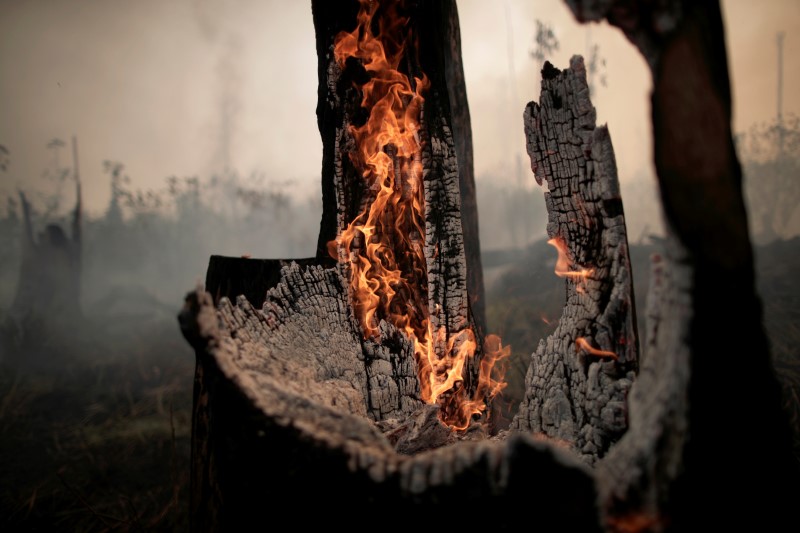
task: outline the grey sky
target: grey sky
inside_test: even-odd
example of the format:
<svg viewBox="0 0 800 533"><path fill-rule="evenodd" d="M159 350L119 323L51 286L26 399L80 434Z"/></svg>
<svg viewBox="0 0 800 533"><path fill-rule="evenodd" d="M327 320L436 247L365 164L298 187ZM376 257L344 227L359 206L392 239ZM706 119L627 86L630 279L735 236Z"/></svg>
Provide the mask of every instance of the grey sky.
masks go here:
<svg viewBox="0 0 800 533"><path fill-rule="evenodd" d="M0 142L12 152L9 172L0 175L0 194L42 185L41 175L51 159L45 144L55 136L67 140L77 133L88 208L96 215L105 207L110 193L108 180L102 173L103 159L124 162L135 187L160 187L167 176L208 175L228 162L243 173L261 169L274 182L294 181L293 190L301 194L318 194L321 148L314 112L316 103L316 62L310 2L249 0L0 0ZM650 177L649 75L640 56L618 31L605 25L578 26L562 0L459 0L465 72L473 126L476 174L510 182L516 180L516 157L523 157L524 181L532 183L524 150L521 116L526 102L539 96L536 63L530 56L537 18L553 25L561 45L550 61L564 67L573 53L585 54L588 41L598 44L606 63L607 87L599 87L594 100L600 121L609 124L618 159L623 189L637 176ZM793 0L727 0L723 2L735 99L735 125L738 130L774 117L776 102L776 32L785 31L784 112L800 114L800 3ZM510 69L509 34L513 52Z"/></svg>

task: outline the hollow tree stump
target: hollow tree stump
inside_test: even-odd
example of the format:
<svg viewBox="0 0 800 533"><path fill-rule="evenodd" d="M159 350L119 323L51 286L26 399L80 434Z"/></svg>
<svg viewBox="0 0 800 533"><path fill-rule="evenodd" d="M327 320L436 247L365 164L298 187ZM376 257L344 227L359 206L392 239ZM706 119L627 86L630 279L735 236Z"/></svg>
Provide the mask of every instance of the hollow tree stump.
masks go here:
<svg viewBox="0 0 800 533"><path fill-rule="evenodd" d="M574 181L571 204L558 203L551 187L552 234L561 236L566 247L562 269L572 294L563 317L561 351L548 350L546 363L559 366L565 379L575 379L575 387L531 378L525 404L512 429L494 435L486 415L469 414L462 429L441 421L457 393L479 403L489 397L480 380L487 355L470 306L468 264L461 210L462 183L454 140L446 78L438 29L457 32L454 2L422 1L403 6L401 13L410 32L400 69L418 84L404 99L425 98L411 125L420 154L404 161L402 148L389 145L379 155L389 157L395 170L407 163L422 189L408 188L423 205L422 220L407 253L419 250L424 258L424 277L413 278L426 289L409 313L425 315L433 332L434 355L442 362L451 348L475 338L476 354L465 362L454 388L436 401L426 401L420 376L419 347L404 329L384 315L367 335L360 304L354 303L353 262L369 241L350 243L343 238L378 191L367 182L357 154L359 127L369 123L363 112L365 84L376 76L365 59L342 59L335 45L343 31L358 39L366 30L353 31L356 21L377 4L346 2L312 2L320 63L319 123L323 142L323 213L317 257L303 262L213 258L206 285L189 295L180 318L183 333L197 352L192 441L191 521L194 530L234 529L259 519L265 509L279 512L301 500L311 509L299 522L348 525L354 503L361 513L381 512L384 520L401 509L405 519L426 520L426 526L445 527L453 521L444 507L530 508L539 527L583 531L602 530L592 467L624 431L626 420L624 401L637 361L629 266L613 155L606 130L596 130L582 60L577 57L564 73L551 67L540 104L544 117L561 113L561 123L574 133L574 176L566 169L547 177L554 187L562 181ZM536 405L561 390L567 399L556 408L577 411L573 432L566 432L567 418L560 419L555 433L535 421ZM470 513L470 523L507 529L518 522L513 512ZM227 282L216 273L252 269L271 282ZM532 156L543 162L557 146L531 147ZM314 513L314 509L345 509L342 514ZM593 270L585 279L573 279L585 267ZM242 286L264 305L253 306ZM438 504L443 512L429 512L428 504ZM556 107L554 95L568 96ZM586 217L572 227L570 217Z"/></svg>

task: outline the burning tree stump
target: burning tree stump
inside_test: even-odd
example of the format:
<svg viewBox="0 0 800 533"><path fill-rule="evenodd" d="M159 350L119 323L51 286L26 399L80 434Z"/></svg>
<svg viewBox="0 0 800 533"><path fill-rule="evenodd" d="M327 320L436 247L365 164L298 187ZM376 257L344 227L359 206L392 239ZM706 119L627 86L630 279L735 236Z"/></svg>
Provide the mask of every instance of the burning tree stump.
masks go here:
<svg viewBox="0 0 800 533"><path fill-rule="evenodd" d="M300 261L212 258L205 286L190 294L180 318L183 332L197 352L192 445L191 519L194 530L234 529L260 519L265 508L280 511L301 501L310 507L306 522L353 524L348 510L357 505L359 514L381 511L383 519L398 511L437 527L452 524L451 511L430 513L423 504L443 504L453 509L475 504L535 511L537 527L584 531L601 530L592 465L626 429L625 399L637 362L629 265L613 154L606 129L596 129L581 59L564 72L549 68L537 119L527 117L532 156L550 183L551 235L559 237L563 255L557 270L568 278L569 301L559 330L561 339L537 357L528 379L529 393L511 431L493 432L487 405L499 388L491 366L505 354L497 337L484 336L471 311L469 263L461 203L463 181L453 135L448 71L459 62L445 59L458 32L455 2L364 2L312 2L320 66L318 117L323 143L323 214L317 258ZM513 512L470 515L470 522L506 528L517 522ZM552 119L572 134L539 143L554 131L544 123ZM260 277L252 282L225 278L247 271ZM564 150L569 166L560 168L551 150ZM344 515L314 512L320 507L345 509Z"/></svg>
<svg viewBox="0 0 800 533"><path fill-rule="evenodd" d="M562 72L545 62L540 102L527 104L524 116L528 150L537 182L546 181L549 190L545 194L550 242L559 251L556 274L567 279L566 304L557 328L546 340L542 340L533 356L525 381L526 394L512 423L514 429L538 432L569 443L591 464L602 457L627 428L626 397L638 367L638 347L633 292L626 229L612 144L607 127L596 127L596 112L590 101L583 58L573 57L569 69Z"/></svg>

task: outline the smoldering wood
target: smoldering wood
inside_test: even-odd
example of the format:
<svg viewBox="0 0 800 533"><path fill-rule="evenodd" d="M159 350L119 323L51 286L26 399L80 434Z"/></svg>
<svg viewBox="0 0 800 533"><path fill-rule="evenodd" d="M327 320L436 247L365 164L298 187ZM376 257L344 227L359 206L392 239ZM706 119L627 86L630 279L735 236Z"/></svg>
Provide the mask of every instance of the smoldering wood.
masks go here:
<svg viewBox="0 0 800 533"><path fill-rule="evenodd" d="M595 463L627 429L627 395L638 367L638 342L627 236L614 154L608 128L596 126L596 112L590 100L583 58L574 56L568 69L560 71L547 62L544 67L540 101L527 104L524 115L525 130L532 169L538 183L546 182L545 202L548 214L547 235L566 246L572 273L566 273L566 303L557 327L547 339L543 339L532 356L525 382L526 393L512 422L512 428L540 433L568 443L589 463ZM580 338L594 348L613 355L598 357L577 344ZM587 276L578 275L583 269Z"/></svg>
<svg viewBox="0 0 800 533"><path fill-rule="evenodd" d="M554 366L587 373L570 391L571 408L581 411L574 434L534 429L537 394L555 394L556 373L532 389L513 430L490 436L485 421L476 421L466 432L454 432L439 421L437 407L422 403L411 341L387 322L380 323L380 339L363 338L350 298L347 266L327 262L328 244L362 208L366 195L357 170L347 155L353 144L348 127L356 113L360 96L352 84L358 65L341 68L333 61L332 40L340 30L352 30L355 19L354 3L312 2L320 63L318 120L323 141L323 216L317 257L302 264L291 260L211 259L207 283L215 292L199 289L188 296L180 319L183 332L197 353L192 442L191 520L194 531L234 528L258 519L265 507L279 511L301 499L314 508L368 503L367 512L397 513L445 527L452 519L445 513L429 513L425 504L532 509L538 527L590 531L601 530L594 472L591 467L624 429L624 392L629 387L637 360L632 301L624 227L612 152L607 133L589 128L592 110L581 60L548 81L540 109L555 112L553 94L582 94L567 101L565 109L574 109L574 128L585 172L564 168L547 176L553 187L572 180L577 194L569 208L549 200L554 233L566 238L573 259L597 269L595 279L586 280L583 294L575 288L563 320L564 353L543 353ZM428 304L434 327L443 324L452 335L475 324L470 305L465 240L460 201L462 180L450 117L452 110L436 30L452 22L454 10L432 1L413 4L412 24L418 24L420 38L409 53L409 73L429 72L431 84L420 121L425 202ZM616 362L598 362L575 350L574 342L581 334L603 350L614 350ZM470 515L470 523L509 529L518 522L513 512ZM251 269L264 278L257 283L228 282L224 277ZM336 525L337 514L308 515L303 519ZM570 219L578 214L590 221L571 230ZM570 366L579 355L587 364L579 370ZM467 370L467 386L473 386L475 367ZM252 305L262 293L263 305ZM600 442L595 450L585 444Z"/></svg>
<svg viewBox="0 0 800 533"><path fill-rule="evenodd" d="M240 297L235 304L224 297L216 308L209 293L200 290L190 295L184 315L184 332L205 359L197 383L192 456L206 458L203 462L193 460L192 495L193 531L222 530L247 526L267 509L278 511L305 501L310 511L294 519L296 524L352 525L351 514L324 512L331 509L359 507L363 519L380 519L379 514L402 509L405 520L424 520L427 525L444 527L453 519L446 512L431 512L429 505L462 507L468 502L504 506L535 502L545 512L539 520L543 527L565 527L572 530L599 531L594 484L589 468L572 453L523 432L503 440L481 438L461 440L453 445L430 449L430 441L451 441L454 435L439 422L433 405L418 409L399 431L389 417L381 424L373 424L363 396L369 393L370 371L364 369L359 348L351 344L358 326L335 310L348 304L340 292L326 292L330 285L318 282L325 277L334 286L347 283L339 267L328 269L292 265L284 268L286 283L269 291L268 302L261 313ZM488 512L473 516L470 523L509 529L517 521L513 515ZM547 475L548 483L530 482ZM408 385L417 386L415 375ZM293 352L286 358L280 350Z"/></svg>
<svg viewBox="0 0 800 533"><path fill-rule="evenodd" d="M649 310L652 317L643 372L630 393L630 429L597 469L603 512L619 526L636 522L653 531L686 531L708 523L719 529L800 529L796 506L800 498L800 467L791 450L791 435L764 332L760 299L755 289L753 255L742 189L742 175L731 132L731 95L720 2L676 0L651 4L647 10L623 1L566 0L579 21L606 21L620 28L646 59L653 75L652 110L655 165L662 199L666 231L665 252L654 266L655 283ZM726 453L732 443L738 454Z"/></svg>
<svg viewBox="0 0 800 533"><path fill-rule="evenodd" d="M483 471L471 491L492 495L508 485L496 483L497 470L484 465L487 456L471 447L450 453L434 452L437 459L423 459L425 452L457 440L470 442L486 435L479 427L459 436L439 421L436 408L422 404L411 340L384 321L380 325L380 339L364 339L351 306L346 268L330 261L328 245L369 201L360 174L348 155L354 143L349 127L358 116L361 96L352 81L364 71L357 63L339 67L332 54L335 35L354 28L357 2L312 2L320 67L320 88L317 113L323 144L323 209L317 258L300 261L212 257L204 290L190 294L180 318L182 330L197 352L192 441L192 528L222 528L250 517L257 508L231 502L252 501L253 493L244 494L246 481L255 471L278 481L260 486L253 492L263 501L288 502L308 492L310 480L329 470L337 486L350 486L371 503L387 505L396 498L425 502L458 497L453 481ZM427 264L428 310L433 328L444 327L452 336L467 328L477 329L468 297L468 275L460 208L461 182L472 174L459 165L450 119L451 108L444 62L451 71L460 69L460 59L449 58L438 39L457 40L458 29L454 3L425 2L412 6L420 42L411 44L405 68L411 76L428 72L431 83L420 120L426 227L423 243ZM573 467L584 488L578 490L590 504L586 513L573 515L576 522L596 523L591 486L581 465ZM543 458L525 460L571 464L571 459L541 449L541 444L522 440L525 444L507 445L509 451L522 447ZM466 388L476 387L477 361L466 370ZM265 425L267 438L251 441ZM463 133L466 114L462 109L459 127ZM258 280L235 278L240 275L259 276ZM269 471L259 469L272 460ZM502 452L487 451L493 458Z"/></svg>
<svg viewBox="0 0 800 533"><path fill-rule="evenodd" d="M563 527L585 531L601 530L592 470L565 438L558 442L522 428L495 436L488 436L485 425L478 424L459 435L440 423L436 406L424 405L419 399L419 387L411 342L384 321L379 342L362 338L347 292L348 281L345 266L302 265L288 261L262 264L280 269L280 277L270 272L264 277L278 281L267 291L263 306L258 310L244 296L215 298L201 289L190 295L181 318L183 331L198 352L193 433L192 514L194 530L229 528L253 519L253 513L268 503L278 509L301 497L318 505L351 505L353 501L369 503L369 512L411 504L407 514L427 513L425 504L533 505L541 514L536 521L544 527ZM426 166L446 168L450 144L433 139ZM476 521L504 529L516 522L511 513L475 517ZM587 187L601 191L600 182L617 177L610 171L598 171L585 178ZM621 365L635 361L635 347L620 351ZM446 187L431 185L431 197L448 194ZM463 278L445 288L461 294ZM246 481L252 478L269 480L254 487ZM437 178L446 184L453 172L444 172ZM429 270L429 276L441 275L445 267ZM621 313L608 323L625 324ZM569 346L565 358L575 358L574 348ZM560 80L579 84L565 74ZM607 164L614 154L602 153ZM447 524L442 514L432 519ZM326 523L337 519L325 514ZM429 200L432 206L448 204ZM468 309L464 299L455 302Z"/></svg>

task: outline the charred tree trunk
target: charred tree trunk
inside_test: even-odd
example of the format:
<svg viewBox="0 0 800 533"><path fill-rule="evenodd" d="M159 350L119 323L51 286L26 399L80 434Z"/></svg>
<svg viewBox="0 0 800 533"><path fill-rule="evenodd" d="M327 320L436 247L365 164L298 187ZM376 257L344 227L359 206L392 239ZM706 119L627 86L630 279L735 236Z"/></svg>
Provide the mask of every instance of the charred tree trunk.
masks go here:
<svg viewBox="0 0 800 533"><path fill-rule="evenodd" d="M442 51L445 77L448 81L447 86L450 109L451 125L455 146L460 188L461 214L461 222L464 239L464 250L467 272L467 285L473 317L480 334L487 332L483 275L479 234L477 199L474 176L471 122L462 62L460 31L457 7L455 2L447 1L438 3L433 7L442 11L439 19L443 21L443 28L434 34L440 38L441 43L433 43L434 49Z"/></svg>
<svg viewBox="0 0 800 533"><path fill-rule="evenodd" d="M596 127L596 112L590 101L583 58L573 57L570 68L562 72L546 62L542 74L542 89L539 103L532 102L526 107L524 118L528 151L537 183L548 182L545 200L548 213L548 235L560 254L555 273L566 278L566 304L557 328L546 340L542 340L532 358L525 382L526 394L512 423L514 429L538 432L570 444L591 464L603 456L627 428L626 398L638 367L638 344L632 283L626 229L612 144L607 127Z"/></svg>
<svg viewBox="0 0 800 533"><path fill-rule="evenodd" d="M73 137L73 171L76 187L76 205L72 216L70 237L59 224L48 224L37 237L34 232L31 206L23 191L19 192L23 213L22 258L17 289L9 310L6 331L9 335L4 340L12 364L24 363L19 357L26 354L26 363L34 362L39 341L48 335L63 333L82 316L80 304L81 260L82 237L81 233L82 217L82 197L78 165L77 142Z"/></svg>
<svg viewBox="0 0 800 533"><path fill-rule="evenodd" d="M649 5L647 9L621 1L567 0L580 21L606 20L620 28L645 56L653 75L652 111L655 161L667 227L666 253L654 263L653 290L648 307L650 330L645 368L631 395L629 432L601 464L599 480L606 510L620 528L635 524L654 530L687 531L712 523L715 529L797 530L796 502L800 500L800 471L792 453L789 426L780 401L780 392L762 323L762 306L755 289L753 257L742 190L742 176L731 133L731 100L723 24L718 1L676 0ZM731 443L739 452L729 453Z"/></svg>
<svg viewBox="0 0 800 533"><path fill-rule="evenodd" d="M464 253L466 260L466 277L473 321L481 333L486 333L485 298L478 226L478 216L474 178L471 123L461 56L461 40L457 7L454 1L447 0L443 2L418 2L425 13L425 20L417 22L422 40L419 44L419 56L416 61L416 69L431 77L435 102L430 105L445 106L456 159ZM330 84L335 82L329 78L332 57L330 48L336 35L352 25L358 11L358 3L354 0L340 0L329 2L312 1L318 60L319 85L318 90L317 119L323 142L322 182L323 200L323 214L316 256L322 260L329 260L328 243L337 237L339 227L336 221L338 206L334 196L334 182L328 178L333 175L337 154L336 137L342 126L343 103L338 101L337 89Z"/></svg>

